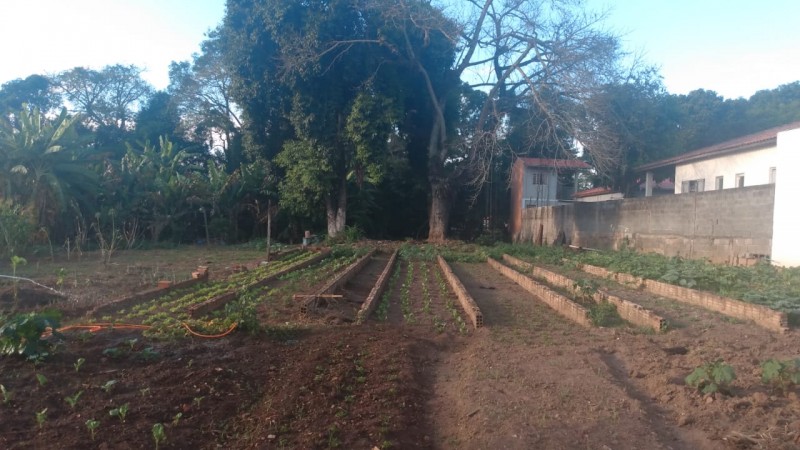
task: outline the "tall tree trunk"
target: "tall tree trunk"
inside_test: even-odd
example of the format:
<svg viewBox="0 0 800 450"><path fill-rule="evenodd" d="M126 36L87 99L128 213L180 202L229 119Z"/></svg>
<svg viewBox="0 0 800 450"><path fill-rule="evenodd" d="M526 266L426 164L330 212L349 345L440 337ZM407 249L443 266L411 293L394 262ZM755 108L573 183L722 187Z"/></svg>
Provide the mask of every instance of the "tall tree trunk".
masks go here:
<svg viewBox="0 0 800 450"><path fill-rule="evenodd" d="M445 181L441 180L431 180L431 201L429 215L429 227L428 242L442 242L446 239L449 222L451 200L449 187Z"/></svg>
<svg viewBox="0 0 800 450"><path fill-rule="evenodd" d="M326 199L327 224L329 237L335 237L344 231L346 219L347 193L346 190L346 178L342 178L337 195L329 194Z"/></svg>

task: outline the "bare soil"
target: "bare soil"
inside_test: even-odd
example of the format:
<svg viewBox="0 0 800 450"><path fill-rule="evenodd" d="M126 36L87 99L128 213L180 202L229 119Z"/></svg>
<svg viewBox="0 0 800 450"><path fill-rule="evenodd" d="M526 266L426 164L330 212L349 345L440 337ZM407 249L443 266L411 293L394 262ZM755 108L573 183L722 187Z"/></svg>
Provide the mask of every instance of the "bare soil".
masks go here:
<svg viewBox="0 0 800 450"><path fill-rule="evenodd" d="M414 448L670 449L799 448L800 404L797 391L773 392L760 381L760 363L767 358L798 358L800 340L796 331L780 335L706 311L647 295L617 284L608 288L667 317L672 325L664 334L650 334L629 326L611 328L583 327L568 321L485 264L452 263L453 268L482 310L486 327L461 334L454 326L437 329L433 318L454 320L446 304L455 297L437 286L435 262L415 260L408 294L414 322L406 321L400 291L408 273L408 260L399 260L386 321L372 317L365 325L331 325L324 317L300 317L290 295L297 292L312 292L337 272L325 263L309 269L304 278L284 279L264 288L258 316L269 330L253 336L238 332L222 339L207 340L195 338L155 342L134 331L106 330L88 336L72 330L50 358L38 365L13 357L0 357L0 381L12 397L0 406L0 448L153 448L152 425L163 422L168 439L159 448ZM202 261L219 270L258 258L241 259L231 251L175 253L125 255L125 266L168 264L180 278ZM70 303L77 305L113 298L144 284L88 264L77 272L106 274L101 281L68 289ZM703 395L684 384L684 378L700 364L722 358L735 368L737 376L729 395ZM353 297L360 296L382 267L378 258L345 289ZM42 264L37 280L54 286L53 269ZM130 411L124 423L108 411L127 403ZM101 421L93 441L84 422L91 418ZM82 391L74 409L63 399ZM36 413L47 408L45 422L37 426ZM111 380L117 381L107 393L100 387ZM41 386L35 374L44 375L48 381ZM86 362L76 371L77 358Z"/></svg>

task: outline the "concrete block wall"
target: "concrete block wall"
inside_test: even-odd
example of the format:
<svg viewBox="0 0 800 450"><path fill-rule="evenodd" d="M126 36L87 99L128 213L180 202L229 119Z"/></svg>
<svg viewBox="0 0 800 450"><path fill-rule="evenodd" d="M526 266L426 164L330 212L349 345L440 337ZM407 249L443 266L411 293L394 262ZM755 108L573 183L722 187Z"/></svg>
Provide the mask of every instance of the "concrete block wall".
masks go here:
<svg viewBox="0 0 800 450"><path fill-rule="evenodd" d="M652 329L657 332L663 331L666 327L666 320L656 314L637 304L613 295L599 288L592 296L593 300L598 303L607 301L615 306L621 318L635 325ZM530 270L533 276L545 280L548 284L565 289L576 295L581 295L581 288L577 286L574 280L565 276L531 264L504 253L503 259L510 264Z"/></svg>
<svg viewBox="0 0 800 450"><path fill-rule="evenodd" d="M344 285L366 266L376 251L374 248L365 255L349 266L336 276L329 282L315 293L314 295L320 296L328 294L332 294L339 288ZM302 303L301 308L301 314L307 314L313 309L317 308L318 298L313 296Z"/></svg>
<svg viewBox="0 0 800 450"><path fill-rule="evenodd" d="M491 258L487 259L488 264L503 275L510 279L545 303L561 315L581 325L589 327L592 326L587 309L578 304L566 297L556 292L507 266Z"/></svg>
<svg viewBox="0 0 800 450"><path fill-rule="evenodd" d="M774 184L716 191L602 202L578 202L566 205L527 209L523 211L521 230L513 236L517 243L533 243L537 238L537 233L542 229L542 242L551 245L562 231L569 244L583 247L605 249L620 249L624 244L639 251L691 258L706 258L716 263L743 264L762 255L770 255L772 250L773 214L775 191Z"/></svg>
<svg viewBox="0 0 800 450"><path fill-rule="evenodd" d="M463 309L472 322L475 328L479 328L483 327L483 316L479 307L458 278L454 273L447 262L442 256L438 255L437 259L445 278L448 282L455 293Z"/></svg>
<svg viewBox="0 0 800 450"><path fill-rule="evenodd" d="M380 275L373 288L367 297L357 315L357 323L363 323L373 311L377 305L377 300L384 292L387 286L398 255L399 251L395 250L389 259L384 269Z"/></svg>

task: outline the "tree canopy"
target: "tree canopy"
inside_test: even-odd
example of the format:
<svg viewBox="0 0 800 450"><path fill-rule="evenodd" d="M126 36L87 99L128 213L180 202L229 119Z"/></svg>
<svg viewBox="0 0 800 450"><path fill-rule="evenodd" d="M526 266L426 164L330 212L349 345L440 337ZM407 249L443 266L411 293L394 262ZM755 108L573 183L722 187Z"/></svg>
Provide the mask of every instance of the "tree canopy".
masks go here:
<svg viewBox="0 0 800 450"><path fill-rule="evenodd" d="M304 229L323 230L335 237L351 226L374 238L425 238L436 242L452 235L471 238L504 221L508 211L506 182L514 156L585 159L597 169L596 183L626 190L636 185L634 166L800 119L800 81L757 93L748 99L726 99L707 89L674 96L664 89L657 69L622 64L617 37L603 30L603 19L577 0L464 0L457 5L443 0L228 0L224 19L190 60L172 62L169 88L157 92L141 78L142 68L119 64L97 69L78 67L53 75L36 74L0 85L0 207L0 253L18 252L43 239L84 248L114 228L130 247L146 241L244 240L265 234L269 222L281 239L298 239Z"/></svg>

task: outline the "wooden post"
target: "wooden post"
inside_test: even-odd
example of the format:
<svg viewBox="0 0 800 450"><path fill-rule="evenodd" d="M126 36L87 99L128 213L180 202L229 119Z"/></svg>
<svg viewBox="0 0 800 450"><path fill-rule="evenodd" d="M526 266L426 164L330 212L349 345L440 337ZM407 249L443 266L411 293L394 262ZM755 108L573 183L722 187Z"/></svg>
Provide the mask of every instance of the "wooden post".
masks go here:
<svg viewBox="0 0 800 450"><path fill-rule="evenodd" d="M270 261L271 243L271 199L272 198L268 199L267 212L267 232L266 255L266 261L268 262Z"/></svg>

